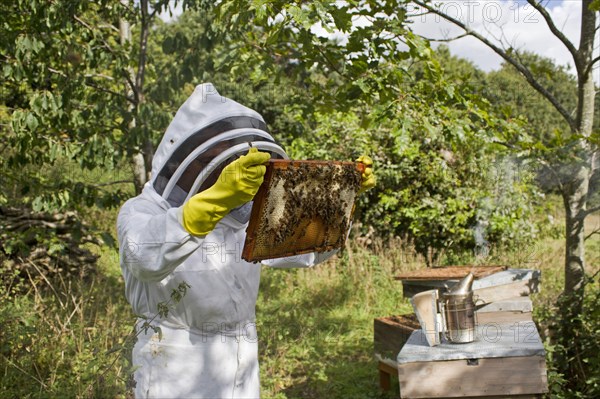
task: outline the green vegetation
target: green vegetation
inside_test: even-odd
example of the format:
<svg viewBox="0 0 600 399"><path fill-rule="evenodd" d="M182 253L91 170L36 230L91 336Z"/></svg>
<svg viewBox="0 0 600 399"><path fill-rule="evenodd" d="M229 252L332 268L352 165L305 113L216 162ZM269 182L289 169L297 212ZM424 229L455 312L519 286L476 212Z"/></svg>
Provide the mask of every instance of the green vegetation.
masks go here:
<svg viewBox="0 0 600 399"><path fill-rule="evenodd" d="M264 398L395 397L380 393L372 350L373 318L411 312L394 274L428 265L494 263L542 269L542 292L534 296L536 321L547 345L551 397L600 397L599 322L600 219L597 213L567 214L562 205L572 202L570 178L589 171L588 209L599 206L600 172L578 161L598 144L597 114L589 122L591 131L578 131L576 123L531 88L509 62L496 72L485 73L441 48L435 53L427 41L411 33L401 1L300 2L227 0L219 3L180 0L186 11L176 22L164 23L156 15L170 4L165 0L132 2L55 0L51 3L18 1L0 4L3 34L0 38L0 187L0 392L7 397L40 398L72 397L131 398L131 366L128 356L136 336L132 330L135 318L126 302L113 231L118 205L138 191L146 178L152 151L177 108L197 84L211 80L223 94L262 112L274 136L297 158L352 159L365 152L373 156L379 185L360 198L353 233L343 254L311 270L264 270L257 310ZM552 62L532 54L520 54L521 67L531 69L565 110L579 107L578 81ZM564 254L584 245L587 253L582 265L581 310L565 313L571 303L565 279L576 282L565 268ZM310 29L315 24L347 34L349 40L329 40ZM472 230L479 225L491 253L485 258ZM573 244L572 222L585 219ZM356 17L370 21L366 26L351 27ZM172 300L192 288L181 287ZM572 149L583 144L583 153Z"/></svg>
<svg viewBox="0 0 600 399"><path fill-rule="evenodd" d="M402 296L401 284L392 277L401 271L422 268L425 261L409 246L398 240L388 247L376 239L367 246L365 236L354 236L340 257L312 269L293 270L263 269L257 313L258 320L262 391L265 398L378 397L382 398L395 397L394 391L387 396L379 392L376 363L373 358L373 318L411 312L411 306ZM129 377L132 367L128 360L134 316L124 298L124 290L115 250L102 247L97 271L92 275L64 280L39 280L36 275L11 287L12 291L2 288L0 318L3 327L0 333L1 350L2 390L8 397L39 398L73 397L128 398ZM537 242L530 257L523 258L519 253L506 253L497 262L518 266L534 267L542 270L542 292L533 296L536 321L547 342L549 375L553 397L593 397L599 391L598 358L598 282L591 283L584 313L585 327L578 337L586 343L581 359L589 363L584 386L580 387L579 396L564 394L564 379L558 372L553 362L560 349L548 342L555 329L556 300L562 288L561 255L564 250L561 239L549 237ZM600 263L600 239L590 242L591 264ZM107 219L112 219L111 214L102 214Z"/></svg>

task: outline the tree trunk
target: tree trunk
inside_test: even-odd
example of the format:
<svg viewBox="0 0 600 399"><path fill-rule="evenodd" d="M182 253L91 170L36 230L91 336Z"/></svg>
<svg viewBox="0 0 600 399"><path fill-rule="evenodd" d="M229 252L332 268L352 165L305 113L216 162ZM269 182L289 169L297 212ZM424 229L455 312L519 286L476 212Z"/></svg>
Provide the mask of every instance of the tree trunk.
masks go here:
<svg viewBox="0 0 600 399"><path fill-rule="evenodd" d="M595 89L592 73L592 64L596 25L596 13L589 9L592 0L583 0L582 5L580 45L575 58L578 80L578 103L576 119L577 131L572 132L580 136L571 155L572 164L567 166L567 177L563 181L563 197L566 213L565 232L566 238L565 261L565 286L561 301L561 338L566 358L561 361L568 388L576 390L577 382L585 381L585 374L579 358L580 346L577 340L577 334L580 329L585 289L585 219L587 215L587 205L592 166L592 151L588 139L591 135L594 121Z"/></svg>
<svg viewBox="0 0 600 399"><path fill-rule="evenodd" d="M571 157L573 164L567 166L567 177L563 183L563 195L566 214L566 224L565 283L564 296L573 296L572 310L576 316L580 313L584 288L585 266L584 224L585 220L591 170L592 152L588 140L592 132L594 117L595 93L595 87L592 74L592 62L596 25L596 13L589 9L592 0L583 0L582 7L580 45L575 60L578 78L578 103L576 121L577 131L573 132L581 137L574 147L574 153Z"/></svg>
<svg viewBox="0 0 600 399"><path fill-rule="evenodd" d="M150 181L150 175L152 168L152 163L154 152L154 147L153 143L151 139L147 138L144 142L143 149L143 153L145 172L145 181Z"/></svg>
<svg viewBox="0 0 600 399"><path fill-rule="evenodd" d="M144 156L141 152L133 154L131 160L131 164L133 176L135 190L136 196L142 192L143 187L147 180L147 176L146 172Z"/></svg>
<svg viewBox="0 0 600 399"><path fill-rule="evenodd" d="M565 283L563 296L569 299L564 314L571 318L581 314L585 284L585 219L587 215L587 204L592 167L592 151L587 140L591 135L594 117L595 89L590 67L588 71L580 70L579 79L577 121L578 131L574 132L584 138L578 140L570 157L572 164L566 166L563 181L563 198L565 209L565 235L566 239L565 260ZM590 55L588 62L592 60Z"/></svg>
<svg viewBox="0 0 600 399"><path fill-rule="evenodd" d="M151 17L149 14L149 4L148 0L140 0L139 4L141 17L140 30L140 49L137 73L135 77L135 83L137 95L138 106L145 103L145 95L144 90L145 74L147 55L147 44L151 26ZM152 141L148 132L144 128L144 137L141 151L144 163L144 183L150 180L150 175L152 167L152 162L154 150ZM141 167L139 171L141 174Z"/></svg>
<svg viewBox="0 0 600 399"><path fill-rule="evenodd" d="M153 146L151 140L147 139L143 143L141 148L136 151L132 156L130 163L132 168L133 180L136 194L140 194L145 184L149 179L153 154ZM142 90L143 80L140 80L131 67L128 71L129 79L126 86L130 87L127 94L127 96L136 100L136 105L131 105L129 110L133 115L128 126L130 133L137 126L135 114L136 108L142 99ZM122 18L119 21L119 27L121 44L131 43L132 39L130 22ZM121 0L121 3L127 6L131 5L129 0ZM140 61L146 61L144 56ZM141 50L145 51L145 47Z"/></svg>
<svg viewBox="0 0 600 399"><path fill-rule="evenodd" d="M573 167L571 177L571 181L565 185L563 196L564 204L566 213L565 218L565 235L566 239L565 258L565 283L563 296L570 298L568 307L571 314L576 315L580 314L582 305L584 287L585 267L585 247L584 243L585 235L584 225L589 184L590 172L590 168L586 165Z"/></svg>

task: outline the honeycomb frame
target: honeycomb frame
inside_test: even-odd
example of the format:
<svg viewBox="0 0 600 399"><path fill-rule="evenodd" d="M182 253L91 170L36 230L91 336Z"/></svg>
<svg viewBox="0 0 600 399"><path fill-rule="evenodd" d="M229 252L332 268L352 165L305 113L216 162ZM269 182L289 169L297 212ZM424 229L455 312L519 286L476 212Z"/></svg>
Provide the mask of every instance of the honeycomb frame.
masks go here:
<svg viewBox="0 0 600 399"><path fill-rule="evenodd" d="M356 198L360 189L361 175L365 168L362 163L334 161L290 160L275 159L268 162L264 181L255 197L249 223L246 232L246 238L242 254L244 260L251 262L290 256L312 252L324 252L343 247L354 211Z"/></svg>

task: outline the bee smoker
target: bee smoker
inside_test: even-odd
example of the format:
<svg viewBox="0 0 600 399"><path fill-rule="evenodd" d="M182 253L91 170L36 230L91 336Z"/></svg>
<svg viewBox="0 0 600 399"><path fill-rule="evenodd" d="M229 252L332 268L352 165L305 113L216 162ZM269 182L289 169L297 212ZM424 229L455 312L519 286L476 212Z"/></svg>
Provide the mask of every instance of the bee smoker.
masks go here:
<svg viewBox="0 0 600 399"><path fill-rule="evenodd" d="M450 289L441 295L439 302L440 311L444 328L443 328L445 337L449 342L456 343L467 343L475 341L475 335L476 325L472 286L474 278L473 274L470 273Z"/></svg>
<svg viewBox="0 0 600 399"><path fill-rule="evenodd" d="M431 346L440 345L442 336L450 343L467 343L475 341L476 322L472 286L474 279L473 273L469 273L468 275L449 289L442 293L438 289L424 291L413 296L411 301L427 343Z"/></svg>

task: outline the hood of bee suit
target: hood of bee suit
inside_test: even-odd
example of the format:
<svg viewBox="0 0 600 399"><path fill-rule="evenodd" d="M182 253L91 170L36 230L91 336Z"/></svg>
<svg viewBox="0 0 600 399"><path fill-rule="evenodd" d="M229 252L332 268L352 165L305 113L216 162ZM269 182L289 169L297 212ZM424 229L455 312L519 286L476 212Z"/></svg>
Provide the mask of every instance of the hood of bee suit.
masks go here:
<svg viewBox="0 0 600 399"><path fill-rule="evenodd" d="M180 206L193 195L208 188L215 182L223 167L248 151L251 146L271 153L273 158L288 158L285 152L267 131L266 124L259 113L219 94L211 83L205 83L197 86L192 94L179 109L164 135L155 153L152 164L151 182L153 189L173 206Z"/></svg>

